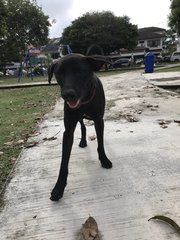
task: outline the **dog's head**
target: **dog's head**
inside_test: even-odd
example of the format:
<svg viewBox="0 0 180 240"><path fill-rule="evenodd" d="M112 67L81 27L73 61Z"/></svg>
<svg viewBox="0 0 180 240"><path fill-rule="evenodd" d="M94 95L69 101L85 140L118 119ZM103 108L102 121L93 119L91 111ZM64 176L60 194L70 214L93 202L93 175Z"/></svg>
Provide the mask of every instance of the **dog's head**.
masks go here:
<svg viewBox="0 0 180 240"><path fill-rule="evenodd" d="M78 54L70 54L72 55L67 55L51 65L48 70L48 80L51 84L51 79L54 74L57 81L61 88L61 93L62 97L67 103L70 108L75 109L79 107L83 101L89 94L91 90L95 80L93 76L94 75L94 71L98 71L107 60L104 56L96 56L98 55L90 56L86 56Z"/></svg>

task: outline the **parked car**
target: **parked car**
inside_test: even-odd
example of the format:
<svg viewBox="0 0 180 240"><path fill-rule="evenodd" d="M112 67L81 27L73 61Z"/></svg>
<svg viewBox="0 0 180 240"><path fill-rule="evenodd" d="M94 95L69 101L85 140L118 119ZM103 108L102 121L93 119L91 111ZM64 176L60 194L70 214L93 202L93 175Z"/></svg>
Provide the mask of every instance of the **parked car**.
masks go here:
<svg viewBox="0 0 180 240"><path fill-rule="evenodd" d="M8 70L16 70L20 67L20 63L14 62L10 62L6 64L5 69Z"/></svg>
<svg viewBox="0 0 180 240"><path fill-rule="evenodd" d="M170 59L171 62L176 62L180 61L180 52L173 52Z"/></svg>
<svg viewBox="0 0 180 240"><path fill-rule="evenodd" d="M144 63L144 59L143 58L139 58L135 60L135 64L138 65L140 65Z"/></svg>
<svg viewBox="0 0 180 240"><path fill-rule="evenodd" d="M155 63L161 63L163 61L163 57L160 55L156 56L155 57Z"/></svg>
<svg viewBox="0 0 180 240"><path fill-rule="evenodd" d="M118 68L124 66L129 66L130 64L130 62L128 58L121 58L117 60L110 64L109 67L110 69L114 68Z"/></svg>
<svg viewBox="0 0 180 240"><path fill-rule="evenodd" d="M169 55L165 55L163 58L163 62L170 62L170 60L171 56Z"/></svg>

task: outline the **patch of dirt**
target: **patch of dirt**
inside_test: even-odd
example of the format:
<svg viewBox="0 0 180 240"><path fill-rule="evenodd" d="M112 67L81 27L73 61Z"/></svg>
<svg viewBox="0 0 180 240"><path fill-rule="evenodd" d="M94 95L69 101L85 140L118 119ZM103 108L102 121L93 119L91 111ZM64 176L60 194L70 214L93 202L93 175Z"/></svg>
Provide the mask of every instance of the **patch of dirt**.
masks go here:
<svg viewBox="0 0 180 240"><path fill-rule="evenodd" d="M166 102L174 104L174 99L179 97L178 93L161 89L147 82L142 75L140 71L135 71L112 76L108 76L99 78L103 84L106 98L105 120L112 120L129 121L126 116L129 115L136 119L140 119L141 115L157 115L157 113L161 114L165 111L176 112L176 114L179 110L178 104L175 104L173 108L168 104ZM63 115L64 101L59 97L53 111L49 112L45 117L51 117L61 119L63 119Z"/></svg>

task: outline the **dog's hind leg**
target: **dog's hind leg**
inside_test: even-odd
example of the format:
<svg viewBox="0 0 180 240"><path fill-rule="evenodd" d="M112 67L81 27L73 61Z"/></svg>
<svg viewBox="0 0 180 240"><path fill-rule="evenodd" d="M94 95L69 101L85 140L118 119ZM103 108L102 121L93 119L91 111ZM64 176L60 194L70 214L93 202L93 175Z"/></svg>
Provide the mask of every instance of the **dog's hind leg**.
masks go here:
<svg viewBox="0 0 180 240"><path fill-rule="evenodd" d="M97 149L99 157L99 159L103 168L108 168L106 169L112 168L112 164L110 160L107 158L104 148L104 120L100 118L99 120L99 118L94 120L95 124L95 128L97 136L98 143L98 147Z"/></svg>
<svg viewBox="0 0 180 240"><path fill-rule="evenodd" d="M81 140L79 144L79 147L83 148L87 146L86 135L86 129L85 125L83 121L83 119L82 119L78 122L80 122L81 128Z"/></svg>

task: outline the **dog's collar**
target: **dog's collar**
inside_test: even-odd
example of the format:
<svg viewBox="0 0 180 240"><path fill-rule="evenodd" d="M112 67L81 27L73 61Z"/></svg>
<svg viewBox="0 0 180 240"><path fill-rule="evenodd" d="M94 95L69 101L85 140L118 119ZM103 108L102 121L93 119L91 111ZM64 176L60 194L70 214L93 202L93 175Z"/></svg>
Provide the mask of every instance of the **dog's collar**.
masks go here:
<svg viewBox="0 0 180 240"><path fill-rule="evenodd" d="M92 101L92 100L94 97L96 93L96 87L94 86L92 90L92 93L90 97L87 101L82 102L80 103L84 105L87 104L91 101Z"/></svg>

